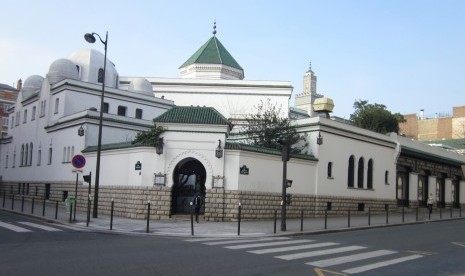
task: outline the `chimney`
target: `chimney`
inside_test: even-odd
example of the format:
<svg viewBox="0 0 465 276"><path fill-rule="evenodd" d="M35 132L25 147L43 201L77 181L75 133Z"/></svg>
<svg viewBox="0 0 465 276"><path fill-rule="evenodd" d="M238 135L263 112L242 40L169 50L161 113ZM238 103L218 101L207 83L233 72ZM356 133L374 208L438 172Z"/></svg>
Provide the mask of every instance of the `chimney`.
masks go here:
<svg viewBox="0 0 465 276"><path fill-rule="evenodd" d="M22 81L20 78L17 82L17 87L16 88L19 92L22 88Z"/></svg>

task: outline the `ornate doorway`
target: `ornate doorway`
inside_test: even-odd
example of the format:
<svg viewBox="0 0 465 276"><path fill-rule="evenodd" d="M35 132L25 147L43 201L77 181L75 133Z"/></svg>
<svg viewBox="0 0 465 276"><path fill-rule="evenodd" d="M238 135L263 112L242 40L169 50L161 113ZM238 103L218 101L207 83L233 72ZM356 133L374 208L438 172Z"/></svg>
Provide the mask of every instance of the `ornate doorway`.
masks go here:
<svg viewBox="0 0 465 276"><path fill-rule="evenodd" d="M191 210L190 203L195 195L205 196L205 190L206 172L205 168L201 162L194 158L185 158L176 165L173 175L173 183L171 203L171 215L182 214L190 214ZM204 213L204 208L203 206L199 213Z"/></svg>

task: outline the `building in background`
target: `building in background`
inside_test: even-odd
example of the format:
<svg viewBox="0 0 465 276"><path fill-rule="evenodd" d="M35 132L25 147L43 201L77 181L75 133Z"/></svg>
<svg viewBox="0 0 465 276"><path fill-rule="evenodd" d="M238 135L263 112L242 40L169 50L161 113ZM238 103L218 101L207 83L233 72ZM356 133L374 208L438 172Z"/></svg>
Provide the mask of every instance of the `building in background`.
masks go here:
<svg viewBox="0 0 465 276"><path fill-rule="evenodd" d="M7 134L9 123L9 108L15 103L18 96L18 93L21 89L22 81L18 79L17 88L15 88L5 84L0 84L0 113L2 126L1 131L1 137L5 137Z"/></svg>

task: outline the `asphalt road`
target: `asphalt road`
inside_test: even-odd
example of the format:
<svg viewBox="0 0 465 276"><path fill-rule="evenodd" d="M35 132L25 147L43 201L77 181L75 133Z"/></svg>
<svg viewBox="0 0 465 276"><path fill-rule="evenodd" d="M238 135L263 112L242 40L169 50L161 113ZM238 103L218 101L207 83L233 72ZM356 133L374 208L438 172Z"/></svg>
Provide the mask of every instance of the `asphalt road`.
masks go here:
<svg viewBox="0 0 465 276"><path fill-rule="evenodd" d="M20 215L0 211L0 275L187 275L191 276L200 275L344 275L352 274L367 275L465 275L465 220L448 221L433 223L329 234L290 237L254 238L233 239L172 238L153 236L89 232L78 229L70 229L58 224L49 223Z"/></svg>

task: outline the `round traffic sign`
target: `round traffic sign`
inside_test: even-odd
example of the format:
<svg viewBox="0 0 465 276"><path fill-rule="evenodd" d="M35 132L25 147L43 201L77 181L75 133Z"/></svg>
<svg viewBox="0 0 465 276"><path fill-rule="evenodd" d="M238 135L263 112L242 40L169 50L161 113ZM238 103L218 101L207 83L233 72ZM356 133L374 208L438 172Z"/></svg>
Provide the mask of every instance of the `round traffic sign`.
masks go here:
<svg viewBox="0 0 465 276"><path fill-rule="evenodd" d="M73 155L72 161L72 165L77 169L83 168L85 166L86 162L86 160L84 156L79 154L74 156Z"/></svg>

